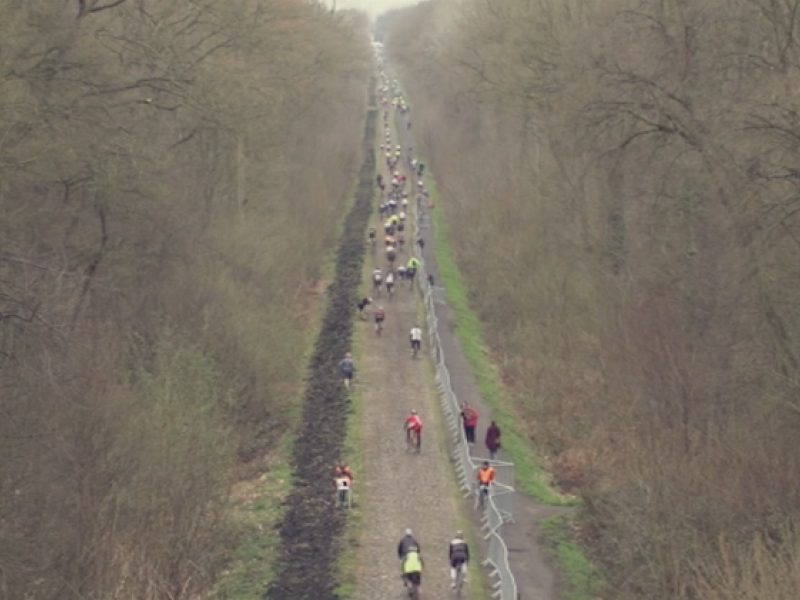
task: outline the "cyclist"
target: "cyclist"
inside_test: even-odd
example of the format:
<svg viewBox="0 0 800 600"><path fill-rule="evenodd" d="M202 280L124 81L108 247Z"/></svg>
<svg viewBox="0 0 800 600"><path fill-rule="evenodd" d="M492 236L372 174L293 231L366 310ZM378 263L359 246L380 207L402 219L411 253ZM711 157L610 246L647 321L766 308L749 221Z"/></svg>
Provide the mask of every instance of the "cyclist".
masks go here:
<svg viewBox="0 0 800 600"><path fill-rule="evenodd" d="M382 272L380 268L375 268L372 275L373 283L373 288L377 294L380 294L381 287L383 282L383 276Z"/></svg>
<svg viewBox="0 0 800 600"><path fill-rule="evenodd" d="M353 479L353 475L352 470L345 461L340 461L338 465L335 467L334 472L335 477L345 477L349 479L352 484Z"/></svg>
<svg viewBox="0 0 800 600"><path fill-rule="evenodd" d="M386 249L386 257L389 264L389 268L391 269L393 265L397 255L395 247L390 245Z"/></svg>
<svg viewBox="0 0 800 600"><path fill-rule="evenodd" d="M469 548L461 531L457 531L454 538L450 543L449 548L449 559L451 567L450 572L451 573L452 587L456 588L456 577L460 569L462 575L462 581L466 581L467 571L467 565L469 561Z"/></svg>
<svg viewBox="0 0 800 600"><path fill-rule="evenodd" d="M421 546L414 537L413 532L410 528L405 530L405 534L398 544L398 557L401 561L405 558L406 554L411 547L416 548L419 553Z"/></svg>
<svg viewBox="0 0 800 600"><path fill-rule="evenodd" d="M359 310L359 314L360 318L365 319L367 315L366 314L366 308L374 301L369 297L365 297L356 304Z"/></svg>
<svg viewBox="0 0 800 600"><path fill-rule="evenodd" d="M423 427L423 423L416 410L412 410L410 415L406 420L404 426L406 430L407 438L407 444L411 445L412 430L416 435L416 442L417 452L419 452L421 448L421 432Z"/></svg>
<svg viewBox="0 0 800 600"><path fill-rule="evenodd" d="M388 271L386 278L386 286L387 292L390 298L391 298L393 294L394 284L395 283L394 278L394 274L392 271Z"/></svg>
<svg viewBox="0 0 800 600"><path fill-rule="evenodd" d="M402 281L406 279L406 269L403 265L399 265L396 270L398 279Z"/></svg>
<svg viewBox="0 0 800 600"><path fill-rule="evenodd" d="M485 499L489 494L490 488L494 481L495 475L495 469L491 467L489 462L485 461L478 473L478 480L480 499L479 501L481 506L484 504Z"/></svg>
<svg viewBox="0 0 800 600"><path fill-rule="evenodd" d="M411 546L406 553L402 563L402 569L404 584L407 588L411 585L412 596L418 599L422 597L421 586L421 574L423 566L423 562L420 555L419 548L415 546ZM414 590L416 590L416 596L412 595Z"/></svg>
<svg viewBox="0 0 800 600"><path fill-rule="evenodd" d="M334 482L337 492L337 497L340 508L349 505L349 499L348 497L353 486L353 476L351 468L347 465L345 461L341 461L334 470Z"/></svg>
<svg viewBox="0 0 800 600"><path fill-rule="evenodd" d="M385 319L385 312L382 306L379 306L375 313L375 326L376 332L379 336L383 327L383 323Z"/></svg>
<svg viewBox="0 0 800 600"><path fill-rule="evenodd" d="M334 480L338 505L341 508L349 507L351 502L350 497L352 486L352 479L344 475L338 475Z"/></svg>
<svg viewBox="0 0 800 600"><path fill-rule="evenodd" d="M411 345L412 353L415 357L421 346L422 332L420 328L416 325L411 328L409 336Z"/></svg>
<svg viewBox="0 0 800 600"><path fill-rule="evenodd" d="M419 267L421 263L417 258L412 256L409 260L406 267L406 279L411 282L411 286L413 289L413 284L416 271Z"/></svg>
<svg viewBox="0 0 800 600"><path fill-rule="evenodd" d="M344 384L347 389L349 389L356 369L350 352L346 352L344 358L340 361L339 366L340 372L344 380Z"/></svg>
<svg viewBox="0 0 800 600"><path fill-rule="evenodd" d="M376 238L376 230L373 226L369 230L369 239L370 245L374 247Z"/></svg>

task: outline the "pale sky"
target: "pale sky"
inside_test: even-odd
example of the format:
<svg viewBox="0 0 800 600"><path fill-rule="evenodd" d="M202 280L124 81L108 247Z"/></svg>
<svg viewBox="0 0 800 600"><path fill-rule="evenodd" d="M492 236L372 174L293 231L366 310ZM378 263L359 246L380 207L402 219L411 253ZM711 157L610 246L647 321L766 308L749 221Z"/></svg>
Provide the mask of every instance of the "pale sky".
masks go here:
<svg viewBox="0 0 800 600"><path fill-rule="evenodd" d="M348 8L355 8L369 11L373 17L387 10L416 4L419 0L337 0L337 8L345 9ZM332 0L325 0L328 5L332 5Z"/></svg>

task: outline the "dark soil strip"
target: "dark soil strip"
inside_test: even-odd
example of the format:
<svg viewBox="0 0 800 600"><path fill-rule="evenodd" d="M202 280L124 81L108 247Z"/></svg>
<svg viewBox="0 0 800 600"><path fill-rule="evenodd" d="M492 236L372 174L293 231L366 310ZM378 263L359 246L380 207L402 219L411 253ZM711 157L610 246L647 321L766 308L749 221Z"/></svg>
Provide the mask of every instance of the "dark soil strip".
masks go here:
<svg viewBox="0 0 800 600"><path fill-rule="evenodd" d="M372 208L374 186L375 158L374 145L377 110L371 108L367 116L364 137L365 159L361 167L354 205L346 218L338 252L335 277L328 289L328 305L310 364L301 426L293 450L295 486L286 501L287 511L280 526L280 545L275 567L276 577L264 596L269 600L335 600L338 551L345 522L345 512L333 508L332 468L342 454L349 408L349 400L338 374L337 364L351 345L354 309L361 280L367 224ZM374 105L374 90L369 96Z"/></svg>

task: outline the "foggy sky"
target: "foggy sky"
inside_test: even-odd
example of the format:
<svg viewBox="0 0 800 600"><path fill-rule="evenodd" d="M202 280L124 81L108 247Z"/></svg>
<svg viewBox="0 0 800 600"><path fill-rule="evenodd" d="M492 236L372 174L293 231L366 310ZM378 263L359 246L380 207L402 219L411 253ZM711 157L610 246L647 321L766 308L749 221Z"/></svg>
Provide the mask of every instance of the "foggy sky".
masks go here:
<svg viewBox="0 0 800 600"><path fill-rule="evenodd" d="M416 4L419 0L337 0L337 8L345 9L348 8L356 8L369 11L373 17L389 9ZM327 4L331 5L331 0L327 0Z"/></svg>

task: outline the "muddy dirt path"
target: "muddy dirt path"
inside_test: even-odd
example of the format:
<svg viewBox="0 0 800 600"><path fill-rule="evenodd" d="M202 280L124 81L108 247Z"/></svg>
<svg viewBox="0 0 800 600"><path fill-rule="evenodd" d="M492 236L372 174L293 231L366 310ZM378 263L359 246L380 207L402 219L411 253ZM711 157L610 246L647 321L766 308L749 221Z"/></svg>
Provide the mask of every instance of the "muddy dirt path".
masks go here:
<svg viewBox="0 0 800 600"><path fill-rule="evenodd" d="M422 588L426 599L448 598L450 593L447 553L448 544L457 528L458 505L455 499L455 483L446 448L437 397L433 388L425 346L417 359L411 358L408 334L415 322L424 327L423 321L417 321L418 292L402 282L392 301L383 296L374 300L385 309L387 315L384 333L379 339L374 333L372 321L359 324L365 331L358 383L364 395L362 418L364 461L363 485L356 491L356 498L365 515L360 548L356 599L361 600L399 599L403 597L396 547L406 528L411 527L421 547L425 562ZM424 423L421 455L406 452L403 424L411 409L417 409ZM379 247L367 261L383 268L383 255ZM404 264L412 256L408 247L399 257ZM377 218L373 216L370 225L382 230ZM380 172L387 176L386 164L379 164Z"/></svg>

